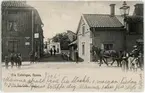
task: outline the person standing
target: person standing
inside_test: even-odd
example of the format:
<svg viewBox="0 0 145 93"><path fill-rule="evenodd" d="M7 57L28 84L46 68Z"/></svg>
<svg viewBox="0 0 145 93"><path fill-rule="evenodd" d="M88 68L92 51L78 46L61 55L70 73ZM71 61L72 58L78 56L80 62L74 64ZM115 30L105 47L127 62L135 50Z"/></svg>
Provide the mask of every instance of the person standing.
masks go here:
<svg viewBox="0 0 145 93"><path fill-rule="evenodd" d="M18 67L19 69L22 64L22 57L20 53L18 55Z"/></svg>
<svg viewBox="0 0 145 93"><path fill-rule="evenodd" d="M122 67L124 71L128 71L129 68L128 63L128 56L129 56L127 52L125 51L123 51L123 58L122 63Z"/></svg>
<svg viewBox="0 0 145 93"><path fill-rule="evenodd" d="M8 68L8 62L9 64L8 56L5 56L5 64L7 70Z"/></svg>
<svg viewBox="0 0 145 93"><path fill-rule="evenodd" d="M14 62L14 53L11 53L10 55L11 67L12 68L13 68Z"/></svg>
<svg viewBox="0 0 145 93"><path fill-rule="evenodd" d="M78 63L79 57L77 49L75 52L76 58L76 63Z"/></svg>
<svg viewBox="0 0 145 93"><path fill-rule="evenodd" d="M54 47L54 57L56 53L56 49Z"/></svg>
<svg viewBox="0 0 145 93"><path fill-rule="evenodd" d="M34 63L34 52L32 50L30 53L30 59L31 63Z"/></svg>
<svg viewBox="0 0 145 93"><path fill-rule="evenodd" d="M35 62L38 61L38 54L39 53L35 52Z"/></svg>

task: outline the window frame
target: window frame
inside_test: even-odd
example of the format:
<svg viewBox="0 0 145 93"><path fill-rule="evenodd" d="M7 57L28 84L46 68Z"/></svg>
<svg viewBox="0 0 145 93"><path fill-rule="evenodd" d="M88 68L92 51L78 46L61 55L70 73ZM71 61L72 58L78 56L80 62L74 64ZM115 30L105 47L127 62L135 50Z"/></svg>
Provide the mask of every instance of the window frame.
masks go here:
<svg viewBox="0 0 145 93"><path fill-rule="evenodd" d="M85 34L85 25L83 23L82 28L82 36L86 35Z"/></svg>
<svg viewBox="0 0 145 93"><path fill-rule="evenodd" d="M85 55L85 42L82 42L82 55Z"/></svg>
<svg viewBox="0 0 145 93"><path fill-rule="evenodd" d="M114 44L110 43L105 43L103 44L104 50L111 50L112 50L114 46ZM108 47L108 49L106 48ZM106 46L107 44L107 47ZM110 47L110 45L111 45L111 46Z"/></svg>
<svg viewBox="0 0 145 93"><path fill-rule="evenodd" d="M7 23L7 30L10 31L17 32L18 30L18 28L17 21L12 21L8 20ZM11 27L10 25L11 22Z"/></svg>

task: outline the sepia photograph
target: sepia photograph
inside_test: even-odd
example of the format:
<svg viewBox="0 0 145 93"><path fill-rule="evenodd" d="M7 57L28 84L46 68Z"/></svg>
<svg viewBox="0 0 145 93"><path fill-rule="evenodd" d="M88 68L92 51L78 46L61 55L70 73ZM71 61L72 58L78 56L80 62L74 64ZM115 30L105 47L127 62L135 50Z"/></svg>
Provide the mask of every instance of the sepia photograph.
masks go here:
<svg viewBox="0 0 145 93"><path fill-rule="evenodd" d="M1 90L4 92L143 92L144 90L144 23L143 25L144 17L144 3L141 1L124 1L120 0L116 1L61 1L36 0L2 0L1 3L1 69L2 73L1 84Z"/></svg>

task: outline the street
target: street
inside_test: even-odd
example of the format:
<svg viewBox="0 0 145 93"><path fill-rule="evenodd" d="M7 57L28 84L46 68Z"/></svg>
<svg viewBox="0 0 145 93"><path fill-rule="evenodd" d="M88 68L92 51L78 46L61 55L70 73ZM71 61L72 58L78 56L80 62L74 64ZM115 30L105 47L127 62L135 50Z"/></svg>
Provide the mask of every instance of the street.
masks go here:
<svg viewBox="0 0 145 93"><path fill-rule="evenodd" d="M11 76L11 78L15 79L15 76L17 79L22 78L29 78L28 76L33 74L33 78L35 74L36 75L34 79L36 78L37 79L39 75L45 77L43 76L47 73L51 76L59 75L54 78L60 77L58 78L67 77L68 80L70 80L74 77L76 77L76 76L81 78L86 77L84 78L89 77L90 80L113 80L120 81L123 79L121 78L126 78L124 82L136 82L137 83L136 86L137 87L139 86L138 82L140 82L141 77L139 77L143 75L143 72L139 70L137 72L127 71L129 72L124 72L119 68L115 66L111 66L107 67L104 63L100 68L98 64L99 63L90 63L84 62L76 64L75 62L42 62L31 64L29 63L31 62L23 62L23 64L21 68L19 69L15 67L11 69L11 67L8 68L10 69L5 69L4 65L2 68L2 78L6 78L10 76ZM51 88L47 88L46 91L107 91L107 89L105 90L101 89L103 90L84 88L79 88L75 87L75 89L73 88L65 89L67 88L62 89L64 88L57 89L52 87ZM129 83L129 85L127 86L131 86L132 85L130 88L125 90L126 91L141 91L141 89L136 88L134 89L133 85L132 84ZM33 89L25 88L25 91L42 91L44 88ZM111 89L111 85L109 91L124 91L124 90L124 88L120 88L116 89L116 88ZM23 91L23 88L21 88L14 90L15 88L14 86L14 89L10 87L8 91ZM26 77L22 76L20 78L20 75L16 77L15 74L30 74ZM3 90L7 91L7 87L3 87ZM82 83L78 83L76 86L80 85L80 87ZM126 83L124 84L128 84L128 83ZM90 85L88 84L87 84L88 86ZM53 84L52 82L51 84ZM15 75L12 75L13 74Z"/></svg>

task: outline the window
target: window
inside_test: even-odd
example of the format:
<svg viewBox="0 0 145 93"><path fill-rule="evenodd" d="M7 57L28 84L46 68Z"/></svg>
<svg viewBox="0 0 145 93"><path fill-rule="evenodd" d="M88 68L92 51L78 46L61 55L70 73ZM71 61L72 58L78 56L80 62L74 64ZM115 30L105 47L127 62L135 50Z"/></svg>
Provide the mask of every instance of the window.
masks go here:
<svg viewBox="0 0 145 93"><path fill-rule="evenodd" d="M11 52L18 52L18 41L8 41L8 51Z"/></svg>
<svg viewBox="0 0 145 93"><path fill-rule="evenodd" d="M8 21L7 24L7 30L12 31L17 31L17 25L16 21Z"/></svg>
<svg viewBox="0 0 145 93"><path fill-rule="evenodd" d="M82 46L82 55L85 55L85 43L83 41Z"/></svg>
<svg viewBox="0 0 145 93"><path fill-rule="evenodd" d="M17 14L17 11L11 10L12 11L8 11L8 14Z"/></svg>
<svg viewBox="0 0 145 93"><path fill-rule="evenodd" d="M85 26L83 24L82 29L82 34L84 37L85 31Z"/></svg>
<svg viewBox="0 0 145 93"><path fill-rule="evenodd" d="M113 44L104 44L104 49L107 50L112 50L113 48Z"/></svg>

